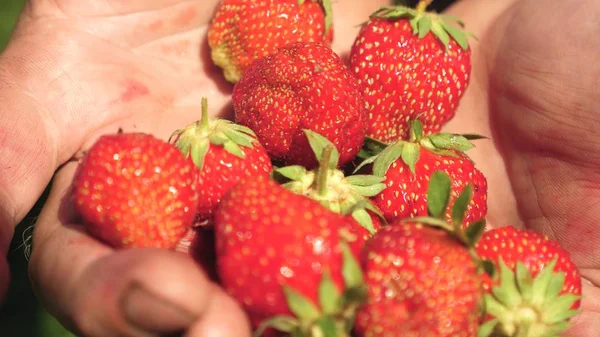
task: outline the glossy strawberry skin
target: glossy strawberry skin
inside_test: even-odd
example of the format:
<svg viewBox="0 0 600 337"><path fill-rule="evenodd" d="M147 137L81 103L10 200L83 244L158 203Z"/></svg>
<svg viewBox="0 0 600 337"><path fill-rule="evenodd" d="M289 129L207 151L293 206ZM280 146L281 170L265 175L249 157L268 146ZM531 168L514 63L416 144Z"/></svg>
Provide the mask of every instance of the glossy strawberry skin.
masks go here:
<svg viewBox="0 0 600 337"><path fill-rule="evenodd" d="M453 238L447 232L422 224L421 223L394 223L382 229L367 242L361 256L362 265L368 290L368 302L358 310L355 327L357 337L399 336L476 337L480 316L480 304L483 296L480 277L475 263L465 246Z"/></svg>
<svg viewBox="0 0 600 337"><path fill-rule="evenodd" d="M228 192L218 209L215 218L215 226L218 270L223 287L236 299L240 302L256 326L263 320L278 314L292 314L285 300L282 285L290 286L317 304L318 289L324 268L329 268L333 280L340 290L344 289L341 272L342 260L339 244L342 238L351 238L349 245L357 258L367 236L366 231L350 218L331 212L313 200L288 191L269 178L259 177L253 180L245 180Z"/></svg>
<svg viewBox="0 0 600 337"><path fill-rule="evenodd" d="M363 100L359 84L338 56L326 45L319 43L294 43L265 58L260 59L249 68L242 79L235 85L232 98L235 110L236 122L251 128L272 158L290 165L295 164L313 168L318 165L313 152L302 129L309 129L318 133L333 143L340 153L339 165L347 163L355 157L363 143L366 130L366 118Z"/></svg>
<svg viewBox="0 0 600 337"><path fill-rule="evenodd" d="M421 114L425 134L437 133L445 123L452 119L461 98L470 80L471 63L470 58L470 49L464 50L451 38L447 51L441 42L430 32L421 39L415 35L409 21L404 19L392 20L373 18L360 31L351 50L350 57L350 67L362 86L368 114L368 136L387 142L408 138L409 122Z"/></svg>
<svg viewBox="0 0 600 337"><path fill-rule="evenodd" d="M572 294L580 296L582 289L580 273L577 267L570 258L570 254L556 242L535 231L518 229L512 226L504 226L487 231L483 235L475 248L480 258L492 261L499 269L499 259L502 258L504 262L511 270L515 271L517 262L523 263L535 278L541 270L555 258L559 258L554 270L565 273L565 281L561 294ZM487 276L484 280L484 289L489 292L496 282ZM581 301L577 301L572 309L579 308Z"/></svg>
<svg viewBox="0 0 600 337"><path fill-rule="evenodd" d="M204 160L203 166L198 175L198 189L199 193L198 204L198 220L202 220L211 219L213 214L225 193L242 179L261 175L268 176L271 172L273 168L269 157L264 148L258 142L254 142L253 147L241 147L244 157L243 159L227 151L223 146L210 144Z"/></svg>
<svg viewBox="0 0 600 337"><path fill-rule="evenodd" d="M73 183L74 204L81 216L86 229L94 236L117 248L138 247L167 248L172 250L191 227L197 208L196 168L191 161L187 160L177 148L148 134L136 133L123 133L102 136L90 149L81 162Z"/></svg>
<svg viewBox="0 0 600 337"><path fill-rule="evenodd" d="M427 202L427 192L429 185L429 179L435 170L439 170L448 174L452 181L451 196L446 218L451 221L451 208L457 198L469 182L472 186L473 196L466 214L463 228L476 221L483 219L487 213L487 181L485 177L464 154L454 151L457 157L439 155L421 147L420 156L415 166L415 173L413 174L401 158L392 163L385 175L387 188L371 199L379 208L388 222L393 222L400 219L411 217L428 215Z"/></svg>
<svg viewBox="0 0 600 337"><path fill-rule="evenodd" d="M232 82L236 82L254 60L271 54L289 43L298 42L319 42L331 44L333 37L333 28L325 33L325 15L321 4L314 0L306 0L303 5L298 5L298 0L223 0L220 4L215 13L208 30L208 43L213 51L223 49L217 53L224 55L216 57L218 64L226 69L225 76Z"/></svg>

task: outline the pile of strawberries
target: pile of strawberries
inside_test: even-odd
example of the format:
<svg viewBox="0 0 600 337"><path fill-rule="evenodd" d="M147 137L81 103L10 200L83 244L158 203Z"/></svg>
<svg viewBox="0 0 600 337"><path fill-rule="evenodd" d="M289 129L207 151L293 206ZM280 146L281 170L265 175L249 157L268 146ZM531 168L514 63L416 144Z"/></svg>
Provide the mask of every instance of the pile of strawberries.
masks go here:
<svg viewBox="0 0 600 337"><path fill-rule="evenodd" d="M471 68L468 36L459 19L426 11L430 1L423 1L415 8L385 6L367 18L354 42L347 64L330 47L333 36L331 0L223 0L207 32L213 59L234 86L232 98L236 121L208 118L208 101L202 100L202 119L175 131L167 142L141 132L103 135L82 158L73 186L74 202L89 233L119 250L136 247L175 249L188 253L245 309L258 335L325 336L507 336L536 337L561 335L578 311L581 292L580 275L565 249L540 234L508 226L496 229L486 228L487 180L466 153L480 135L441 133L441 127L453 117L469 81Z"/></svg>

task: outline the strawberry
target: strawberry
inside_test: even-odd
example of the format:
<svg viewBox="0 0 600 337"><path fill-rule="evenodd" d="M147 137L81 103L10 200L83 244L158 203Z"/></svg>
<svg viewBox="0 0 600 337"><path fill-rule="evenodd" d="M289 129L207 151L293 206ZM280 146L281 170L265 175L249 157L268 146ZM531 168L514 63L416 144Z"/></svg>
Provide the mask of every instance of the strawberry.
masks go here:
<svg viewBox="0 0 600 337"><path fill-rule="evenodd" d="M414 9L402 6L383 7L371 15L359 32L351 49L349 61L349 66L362 85L368 113L368 136L386 142L393 142L399 139L406 139L409 135L409 121L415 119L417 115L423 114L423 129L426 134L439 132L444 124L454 117L458 105L469 83L471 69L470 50L467 39L467 34L455 25L459 20L449 16L426 12L426 8L432 0L424 0Z"/></svg>
<svg viewBox="0 0 600 337"><path fill-rule="evenodd" d="M357 80L352 75L339 56L323 43L294 43L281 49L276 53L261 59L252 64L243 77L234 87L233 96L236 122L251 128L274 160L282 161L289 165L301 165L310 169L319 165L302 129L309 129L322 135L331 141L340 153L339 165L343 165L354 158L362 146L366 130L364 103Z"/></svg>
<svg viewBox="0 0 600 337"><path fill-rule="evenodd" d="M385 178L369 175L354 175L346 176L344 172L338 169L339 153L330 141L317 133L306 129L304 131L314 152L314 156L319 162L319 168L308 170L300 165L288 166L275 169L275 172L286 178L283 186L292 192L306 196L318 201L325 207L334 212L349 215L372 234L381 228L384 221L380 212L368 198L376 195L387 187L382 182Z"/></svg>
<svg viewBox="0 0 600 337"><path fill-rule="evenodd" d="M331 212L315 201L287 190L270 178L258 177L253 180L244 180L230 190L224 198L215 216L215 228L218 272L223 286L231 296L240 302L257 328L262 332L265 327L273 327L296 336L320 336L314 332L331 328L340 332L347 328L343 321L351 318L353 302L358 299L362 283L362 274L355 259L363 245L366 230L347 217Z"/></svg>
<svg viewBox="0 0 600 337"><path fill-rule="evenodd" d="M208 115L207 98L202 98L202 119L183 128L175 131L171 136L171 140L186 156L190 156L200 172L197 177L199 195L197 221L211 219L213 213L224 194L242 178L253 177L261 175L268 176L273 168L269 157L263 146L257 141L253 132L248 128L223 119L209 119Z"/></svg>
<svg viewBox="0 0 600 337"><path fill-rule="evenodd" d="M86 230L94 236L116 248L147 247L173 249L192 226L198 203L197 186L195 178L196 170L192 162L186 159L179 150L170 144L151 135L142 133L120 133L100 137L83 157L73 181L74 206L81 216Z"/></svg>
<svg viewBox="0 0 600 337"><path fill-rule="evenodd" d="M368 301L359 308L356 317L355 329L357 337L402 336L462 337L476 337L481 315L481 304L483 296L480 261L474 257L473 247L484 228L484 222L477 223L463 233L461 226L465 209L471 195L470 188L465 188L458 203L451 209L454 217L452 224L446 222L443 215L449 201L450 178L439 170L432 175L429 193L430 217L413 218L395 222L383 228L367 241L361 256L361 263L368 292Z"/></svg>
<svg viewBox="0 0 600 337"><path fill-rule="evenodd" d="M211 280L218 283L218 275L216 265L216 256L214 234L214 227L204 225L206 226L196 226L190 229L184 237L178 244L174 251L180 252L189 256L195 261Z"/></svg>
<svg viewBox="0 0 600 337"><path fill-rule="evenodd" d="M487 322L482 326L480 336L485 337L493 333L497 336L521 336L525 337L544 336L557 336L569 327L569 319L578 313L582 288L580 273L567 252L556 242L534 231L518 229L510 225L486 231L475 248L481 258L491 261L499 271L496 278L486 278L484 285L487 293L485 299L487 314Z"/></svg>
<svg viewBox="0 0 600 337"><path fill-rule="evenodd" d="M464 226L469 225L484 218L487 212L487 181L485 177L475 166L465 152L474 146L470 140L481 138L477 135L462 135L446 133L441 133L424 136L420 120L416 120L412 122L410 139L406 141L401 140L389 145L379 143L380 152L364 161L360 167L373 163L371 169L373 174L377 176L384 176L387 187L380 193L372 198L373 202L382 212L385 218L389 222L408 217L427 215L427 192L429 184L429 178L434 170L440 170L450 175L452 179L452 204L463 188L469 183L473 186L474 194L468 209ZM445 215L450 220L451 213Z"/></svg>
<svg viewBox="0 0 600 337"><path fill-rule="evenodd" d="M211 57L214 63L223 69L225 78L232 83L237 82L248 67L255 60L275 52L280 48L292 42L321 42L330 45L333 39L332 16L332 0L223 0L218 7L208 29L208 43L211 50Z"/></svg>

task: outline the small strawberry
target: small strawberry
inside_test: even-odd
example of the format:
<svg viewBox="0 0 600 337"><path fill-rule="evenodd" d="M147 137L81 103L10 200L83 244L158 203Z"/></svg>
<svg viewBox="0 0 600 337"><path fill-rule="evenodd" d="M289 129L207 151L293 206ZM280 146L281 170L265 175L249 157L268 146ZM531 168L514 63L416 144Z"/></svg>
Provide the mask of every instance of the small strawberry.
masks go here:
<svg viewBox="0 0 600 337"><path fill-rule="evenodd" d="M75 207L79 213L88 232L116 248L147 247L173 249L192 226L198 203L197 186L195 179L196 169L191 161L186 159L177 148L149 134L119 133L100 137L83 157L73 182L73 194Z"/></svg>
<svg viewBox="0 0 600 337"><path fill-rule="evenodd" d="M505 226L485 232L475 249L481 258L492 261L498 271L496 279L486 278L484 285L486 292L485 300L488 318L481 329L480 337L492 335L501 337L524 336L522 337L557 336L569 327L569 319L578 313L582 288L580 273L567 252L556 242L534 231L517 229L511 226Z"/></svg>
<svg viewBox="0 0 600 337"><path fill-rule="evenodd" d="M343 165L354 158L362 146L366 130L366 118L363 99L357 82L338 55L325 45L320 43L294 43L281 49L276 53L254 62L239 82L235 85L232 98L235 110L236 122L251 128L274 160L282 161L289 165L295 164L304 166L310 169L318 165L303 129L309 129L323 135L335 145L340 154L339 164Z"/></svg>
<svg viewBox="0 0 600 337"><path fill-rule="evenodd" d="M332 143L324 137L310 130L304 130L316 157L320 164L318 168L309 170L301 166L289 166L275 169L275 172L287 179L283 186L292 192L306 196L317 201L333 212L351 216L362 226L368 230L371 235L382 227L382 217L381 213L368 198L376 195L387 187L382 182L385 178L369 175L354 175L346 176L343 171L338 169L339 154Z"/></svg>
<svg viewBox="0 0 600 337"><path fill-rule="evenodd" d="M261 175L268 176L273 169L270 159L263 146L257 141L253 132L248 128L223 119L209 119L208 114L207 99L202 97L202 119L183 128L175 131L171 137L171 141L187 156L191 157L200 172L197 177L199 194L198 203L198 221L210 219L224 194L242 178Z"/></svg>
<svg viewBox="0 0 600 337"><path fill-rule="evenodd" d="M357 311L355 327L357 337L398 337L403 336L460 337L476 337L481 315L483 293L481 276L482 266L473 251L473 247L484 228L484 222L476 223L463 233L461 225L471 193L470 188L465 188L452 210L455 217L450 225L443 216L450 197L448 192L451 182L449 177L437 170L432 176L429 192L430 217L422 217L398 221L383 228L367 242L360 257L368 293L368 301Z"/></svg>
<svg viewBox="0 0 600 337"><path fill-rule="evenodd" d="M350 67L362 85L368 113L368 135L384 142L393 142L399 139L406 139L409 135L409 121L415 119L417 115L423 114L423 129L426 134L439 132L444 124L454 117L458 105L469 83L471 67L470 52L466 33L454 25L455 22L462 25L458 19L448 16L425 11L431 0L424 0L414 9L402 6L394 7L383 7L371 15L368 21L361 29L350 52Z"/></svg>
<svg viewBox="0 0 600 337"><path fill-rule="evenodd" d="M331 212L315 201L287 190L269 178L259 177L253 180L244 180L227 193L215 216L218 271L222 284L231 296L240 302L260 332L267 327L273 327L296 336L330 336L329 329L340 333L335 336L345 336L344 330L348 328L344 320L351 320L353 311L361 291L362 275L355 259L363 245L366 230L347 217Z"/></svg>
<svg viewBox="0 0 600 337"><path fill-rule="evenodd" d="M214 63L223 69L225 78L232 83L237 82L248 67L255 60L275 52L280 48L292 42L319 42L331 44L333 37L331 0L222 0L208 28L208 43L211 50L211 56Z"/></svg>
<svg viewBox="0 0 600 337"><path fill-rule="evenodd" d="M473 186L474 194L467 212L465 226L484 218L487 212L487 180L465 153L474 146L470 140L480 138L476 135L462 135L446 133L435 134L424 136L420 120L412 121L410 140L406 141L401 140L389 145L381 144L383 150L379 149L380 153L365 160L360 167L373 163L372 168L372 173L377 176L385 176L387 188L373 198L373 202L382 212L385 218L389 222L409 217L427 215L427 192L429 184L429 178L435 170L440 170L451 176L453 182L451 189L452 194L451 205L467 183ZM448 212L447 220L452 216Z"/></svg>

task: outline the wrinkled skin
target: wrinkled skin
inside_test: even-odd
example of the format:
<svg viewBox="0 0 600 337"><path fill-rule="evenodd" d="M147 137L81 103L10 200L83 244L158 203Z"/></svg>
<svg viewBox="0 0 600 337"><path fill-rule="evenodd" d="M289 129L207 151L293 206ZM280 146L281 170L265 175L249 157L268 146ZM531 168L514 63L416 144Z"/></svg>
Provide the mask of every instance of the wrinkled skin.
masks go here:
<svg viewBox="0 0 600 337"><path fill-rule="evenodd" d="M189 336L249 336L248 322L236 303L218 289L184 254L154 250L115 251L82 232L66 195L76 164L68 161L77 151L88 147L100 134L122 129L151 132L165 139L176 128L199 118L200 96L208 97L213 114L230 115L230 87L209 61L204 35L216 1L162 0L101 1L97 0L30 0L8 48L0 58L0 224L0 246L5 254L15 226L25 215L59 167L50 197L36 225L30 273L38 295L63 324L85 336L137 336L182 330ZM448 11L461 17L480 40L473 43L473 79L455 119L445 129L460 132L475 132L490 136L469 153L489 180L489 221L492 226L511 224L530 227L560 241L571 252L584 277L583 311L566 336L600 336L600 250L600 226L596 222L600 217L600 144L593 135L600 126L599 90L600 66L596 61L599 55L600 5L596 0L576 0L569 2L554 0L463 0ZM361 21L384 2L342 0L335 2L335 50L345 55ZM5 288L8 278L6 260L0 259L0 278Z"/></svg>

